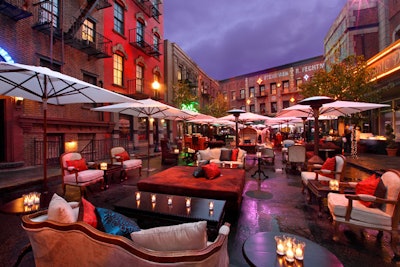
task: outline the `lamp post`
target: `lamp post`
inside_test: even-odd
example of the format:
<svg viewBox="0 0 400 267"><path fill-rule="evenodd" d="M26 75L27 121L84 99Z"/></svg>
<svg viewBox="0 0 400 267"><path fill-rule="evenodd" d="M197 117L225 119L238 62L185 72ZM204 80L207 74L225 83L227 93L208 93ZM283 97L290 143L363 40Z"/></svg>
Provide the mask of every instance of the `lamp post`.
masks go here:
<svg viewBox="0 0 400 267"><path fill-rule="evenodd" d="M238 129L238 119L241 113L245 113L245 111L240 109L233 109L226 112L230 114L231 114L235 117L236 131L236 138L235 136L236 144L236 148L240 147L239 146L239 142Z"/></svg>

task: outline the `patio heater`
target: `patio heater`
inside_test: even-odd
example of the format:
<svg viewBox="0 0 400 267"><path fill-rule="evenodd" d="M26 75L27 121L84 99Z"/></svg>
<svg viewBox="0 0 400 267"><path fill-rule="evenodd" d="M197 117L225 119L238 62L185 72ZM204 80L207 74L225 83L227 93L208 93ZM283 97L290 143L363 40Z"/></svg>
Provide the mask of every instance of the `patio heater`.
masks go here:
<svg viewBox="0 0 400 267"><path fill-rule="evenodd" d="M305 105L309 105L313 111L314 121L314 156L313 156L307 161L310 163L323 163L324 161L318 156L319 152L319 110L322 106L324 104L331 103L335 101L335 100L329 97L323 96L316 96L314 97L310 97L302 100L298 102L298 104Z"/></svg>
<svg viewBox="0 0 400 267"><path fill-rule="evenodd" d="M236 131L235 135L236 147L237 148L239 147L239 143L238 128L238 119L241 113L245 113L245 111L240 109L233 109L228 111L227 112L227 113L232 114L235 118Z"/></svg>

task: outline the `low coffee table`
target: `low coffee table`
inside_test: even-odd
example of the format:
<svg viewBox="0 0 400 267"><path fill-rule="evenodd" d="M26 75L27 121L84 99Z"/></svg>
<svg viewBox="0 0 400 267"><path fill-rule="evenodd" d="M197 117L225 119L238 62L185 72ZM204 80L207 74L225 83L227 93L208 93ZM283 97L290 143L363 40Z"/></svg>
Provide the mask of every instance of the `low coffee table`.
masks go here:
<svg viewBox="0 0 400 267"><path fill-rule="evenodd" d="M186 197L184 196L160 194L160 193L155 194L156 196L156 202L152 204L151 197L154 193L141 191L140 201L137 201L134 194L118 202L114 206L116 211L129 217L138 219L138 222L141 227L152 227L164 225L170 225L182 223L202 221L203 220L207 221L208 236L212 239L218 234L218 230L222 226L224 218L226 200L219 200L191 197L191 204L190 208L186 208ZM213 210L208 209L211 200L214 206ZM172 197L172 204L168 206L168 197Z"/></svg>
<svg viewBox="0 0 400 267"><path fill-rule="evenodd" d="M292 234L280 232L260 232L249 237L243 244L243 253L246 260L250 266L314 266L337 267L344 266L335 255L325 248L305 238ZM304 259L301 261L296 260L290 264L286 262L284 256L279 256L276 252L276 242L274 236L282 236L284 235L294 237L296 240L300 240L306 244L305 248Z"/></svg>
<svg viewBox="0 0 400 267"><path fill-rule="evenodd" d="M309 195L309 197L308 202L311 203L311 199L312 195L316 197L319 207L319 212L318 216L322 217L322 211L324 208L324 201L327 197L328 193L332 192L348 194L354 194L355 192L355 188L353 187L340 185L338 190L334 190L329 187L329 182L325 181L313 180L309 180L307 187Z"/></svg>

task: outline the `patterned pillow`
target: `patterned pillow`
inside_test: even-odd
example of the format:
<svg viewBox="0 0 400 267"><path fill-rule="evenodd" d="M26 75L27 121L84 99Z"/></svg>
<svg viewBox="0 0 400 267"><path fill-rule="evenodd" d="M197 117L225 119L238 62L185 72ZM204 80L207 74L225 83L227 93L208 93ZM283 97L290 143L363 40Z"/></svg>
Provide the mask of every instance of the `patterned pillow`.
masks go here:
<svg viewBox="0 0 400 267"><path fill-rule="evenodd" d="M357 183L356 188L356 194L361 194L374 195L376 189L380 180L376 178L375 174L372 174L371 176L366 179ZM360 199L360 203L364 204L366 207L370 207L371 206L371 202L361 201Z"/></svg>
<svg viewBox="0 0 400 267"><path fill-rule="evenodd" d="M96 207L96 211L100 219L99 224L99 228L109 234L116 235L124 236L129 238L130 234L133 232L139 231L141 230L136 222L123 215L108 209Z"/></svg>
<svg viewBox="0 0 400 267"><path fill-rule="evenodd" d="M124 151L124 152L116 154L115 153L116 158L117 156L121 157L121 159L125 161L125 160L129 160L130 158L129 154L126 152L128 151Z"/></svg>
<svg viewBox="0 0 400 267"><path fill-rule="evenodd" d="M78 219L78 221L82 221L87 223L95 228L97 228L98 223L95 209L96 209L94 205L85 199L83 198L82 197L81 201Z"/></svg>
<svg viewBox="0 0 400 267"><path fill-rule="evenodd" d="M221 149L220 161L230 161L232 157L232 150L230 149Z"/></svg>
<svg viewBox="0 0 400 267"><path fill-rule="evenodd" d="M332 158L325 159L327 160L322 164L321 170L326 170L333 171L334 173L336 166L336 161L335 157L332 157ZM329 177L329 178L333 179L335 178L335 174L323 173L323 176Z"/></svg>
<svg viewBox="0 0 400 267"><path fill-rule="evenodd" d="M202 170L203 169L205 173L205 177L208 179L214 179L221 175L221 172L217 164L213 163L212 163L202 166Z"/></svg>
<svg viewBox="0 0 400 267"><path fill-rule="evenodd" d="M86 166L86 161L83 157L82 159L76 160L67 160L66 163L68 167L74 167L79 171L83 171L88 169L87 164Z"/></svg>

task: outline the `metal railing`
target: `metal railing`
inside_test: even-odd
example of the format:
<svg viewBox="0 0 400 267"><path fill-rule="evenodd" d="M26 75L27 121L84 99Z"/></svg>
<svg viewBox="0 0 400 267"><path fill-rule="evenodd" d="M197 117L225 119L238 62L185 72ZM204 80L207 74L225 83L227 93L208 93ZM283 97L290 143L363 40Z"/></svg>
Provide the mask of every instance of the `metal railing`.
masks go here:
<svg viewBox="0 0 400 267"><path fill-rule="evenodd" d="M79 152L86 161L97 161L104 160L108 161L110 157L110 150L112 147L121 146L125 148L128 153L133 153L132 149L129 145L129 140L126 138L108 138L110 139L94 140L93 139L87 140L80 140L79 142L86 144ZM51 141L47 140L47 165L59 165L59 158L62 153L64 153L64 144L62 140L56 141ZM43 140L36 140L35 138L34 142L33 165L43 165Z"/></svg>

